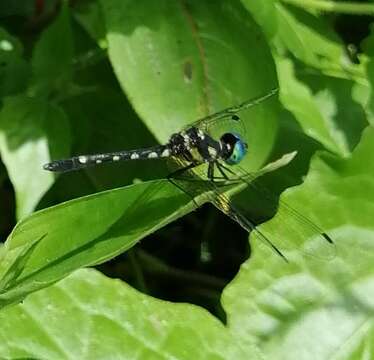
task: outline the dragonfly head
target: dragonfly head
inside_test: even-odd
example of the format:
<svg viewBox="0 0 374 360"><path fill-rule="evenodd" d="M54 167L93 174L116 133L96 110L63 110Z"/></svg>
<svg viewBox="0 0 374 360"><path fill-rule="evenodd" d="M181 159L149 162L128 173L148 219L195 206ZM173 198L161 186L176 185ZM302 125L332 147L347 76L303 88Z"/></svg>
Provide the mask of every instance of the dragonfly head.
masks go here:
<svg viewBox="0 0 374 360"><path fill-rule="evenodd" d="M248 146L241 138L239 134L233 133L225 133L220 140L222 144L224 149L223 154L223 158L227 164L232 165L238 164L243 158L246 155Z"/></svg>

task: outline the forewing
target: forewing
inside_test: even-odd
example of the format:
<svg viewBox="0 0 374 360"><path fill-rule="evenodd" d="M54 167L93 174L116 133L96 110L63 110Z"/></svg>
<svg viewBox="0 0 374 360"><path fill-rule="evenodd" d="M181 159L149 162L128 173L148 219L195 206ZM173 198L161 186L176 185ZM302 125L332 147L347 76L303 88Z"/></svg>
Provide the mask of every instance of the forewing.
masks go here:
<svg viewBox="0 0 374 360"><path fill-rule="evenodd" d="M230 107L216 113L207 116L187 125L185 128L197 127L206 132L207 132L219 122L225 119L232 123L230 124L235 124L235 115L244 110L248 109L261 103L278 93L278 88L274 88L267 93L257 97L252 98L236 106Z"/></svg>

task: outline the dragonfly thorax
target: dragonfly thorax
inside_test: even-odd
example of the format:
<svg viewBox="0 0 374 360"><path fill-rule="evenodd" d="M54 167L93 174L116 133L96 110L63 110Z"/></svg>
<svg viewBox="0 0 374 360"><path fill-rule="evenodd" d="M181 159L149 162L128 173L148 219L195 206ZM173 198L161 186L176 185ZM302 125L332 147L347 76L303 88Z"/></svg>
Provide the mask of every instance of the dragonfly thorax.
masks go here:
<svg viewBox="0 0 374 360"><path fill-rule="evenodd" d="M171 136L169 141L167 145L170 149L172 154L177 156L180 155L184 154L190 147L190 143L189 138L188 138L182 133L176 133Z"/></svg>
<svg viewBox="0 0 374 360"><path fill-rule="evenodd" d="M245 155L247 151L247 145L237 133L226 133L218 140L214 139L208 134L195 127L191 127L185 131L178 133L176 133L171 136L167 146L170 150L171 155L177 156L181 156L190 161L214 162L220 159L230 165L239 163ZM201 160L200 160L195 157L196 153L198 153Z"/></svg>
<svg viewBox="0 0 374 360"><path fill-rule="evenodd" d="M204 161L211 161L212 154L215 154L215 159L220 151L221 147L220 142L213 139L207 134L195 127L192 127L188 129L179 133L176 133L171 136L169 141L167 145L171 150L171 154L177 156L181 155L187 158L191 158L193 157L191 153L196 150L200 155Z"/></svg>

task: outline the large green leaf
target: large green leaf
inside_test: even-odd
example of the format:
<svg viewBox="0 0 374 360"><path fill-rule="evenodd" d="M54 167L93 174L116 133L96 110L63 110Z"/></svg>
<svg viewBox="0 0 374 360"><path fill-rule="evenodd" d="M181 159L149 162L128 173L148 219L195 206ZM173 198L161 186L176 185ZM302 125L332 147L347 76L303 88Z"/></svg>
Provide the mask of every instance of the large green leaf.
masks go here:
<svg viewBox="0 0 374 360"><path fill-rule="evenodd" d="M374 149L374 129L370 127L366 130L362 139L350 159L343 160L323 152L312 161L311 170L304 184L298 188L288 191L282 198L289 203L298 205L306 216L315 221L325 229L335 241L337 254L333 261L323 261L313 257L301 256L300 252L289 253L290 264L287 264L277 257L268 255L269 250L254 242L251 260L243 265L238 277L224 292L223 303L228 315L229 325L236 336L249 343L257 342L268 359L340 359L369 357L374 357L372 345L374 337L373 325L374 253L374 226L372 214L374 213L374 166L371 160ZM278 214L274 219L263 225L262 230L274 231L273 227L277 222ZM295 234L284 225L281 236L286 236L291 240ZM305 242L305 247L310 247L313 238Z"/></svg>
<svg viewBox="0 0 374 360"><path fill-rule="evenodd" d="M183 207L190 200L170 183L166 180L139 184L120 189L108 191L70 201L35 213L18 224L5 244L5 251L0 266L0 275L2 279L0 300L4 304L11 302L23 297L29 293L56 281L78 268L102 262L124 251L134 245L140 238L164 225L191 210L191 206Z"/></svg>
<svg viewBox="0 0 374 360"><path fill-rule="evenodd" d="M259 359L254 348L244 351L239 340L205 310L189 304L174 304L155 299L140 293L118 280L110 280L93 270L81 270L59 283L32 295L22 304L0 311L0 354L6 358L95 359L117 358L122 359L209 359L213 360L226 359Z"/></svg>
<svg viewBox="0 0 374 360"><path fill-rule="evenodd" d="M127 250L142 238L194 209L196 203L201 204L209 200L205 193L198 194L194 201L184 192L167 180L157 180L99 193L74 200L37 212L19 222L7 240L0 256L0 306L20 300L31 292L47 286L81 267L101 263ZM287 154L277 161L269 164L261 170L262 174L275 170L291 161L295 154ZM233 194L240 192L245 184L228 189Z"/></svg>
<svg viewBox="0 0 374 360"><path fill-rule="evenodd" d="M42 100L34 99L22 95L5 98L0 115L0 149L2 160L5 165L16 192L17 212L17 217L20 218L32 212L43 195L52 184L54 179L53 174L42 171L42 164L47 162L52 158L67 156L70 145L69 128L66 116L60 107L48 103Z"/></svg>
<svg viewBox="0 0 374 360"><path fill-rule="evenodd" d="M182 126L201 117L248 99L265 93L276 86L274 66L266 43L259 29L239 3L225 0L217 1L201 1L177 2L165 0L155 2L151 0L139 2L116 0L106 0L101 2L104 10L110 58L119 81L137 112L157 139L163 142L167 140L172 132L179 131ZM259 106L256 110L262 116L252 116L251 122L256 130L256 138L268 140L254 143L256 156L253 160L262 165L271 148L276 130L276 121L272 106Z"/></svg>

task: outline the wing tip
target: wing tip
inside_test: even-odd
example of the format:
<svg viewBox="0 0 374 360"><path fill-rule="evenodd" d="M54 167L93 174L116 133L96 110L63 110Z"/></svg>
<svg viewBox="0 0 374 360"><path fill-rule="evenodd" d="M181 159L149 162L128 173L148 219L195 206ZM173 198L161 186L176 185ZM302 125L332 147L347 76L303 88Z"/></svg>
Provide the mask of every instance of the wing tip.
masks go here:
<svg viewBox="0 0 374 360"><path fill-rule="evenodd" d="M324 232L320 234L324 237L324 239L330 243L330 244L334 244L334 241L332 239L327 233Z"/></svg>

